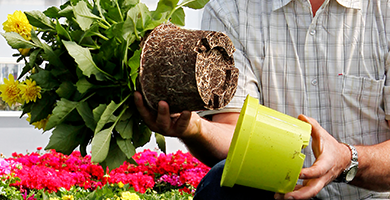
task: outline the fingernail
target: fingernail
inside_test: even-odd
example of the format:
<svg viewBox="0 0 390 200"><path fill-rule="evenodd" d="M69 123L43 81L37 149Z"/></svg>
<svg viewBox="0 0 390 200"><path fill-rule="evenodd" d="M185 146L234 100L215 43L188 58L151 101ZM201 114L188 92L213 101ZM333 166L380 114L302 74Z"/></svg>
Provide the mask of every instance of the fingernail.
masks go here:
<svg viewBox="0 0 390 200"><path fill-rule="evenodd" d="M286 199L295 199L291 196Z"/></svg>
<svg viewBox="0 0 390 200"><path fill-rule="evenodd" d="M277 199L281 199L281 195L278 193L277 192L274 196L274 199L279 200Z"/></svg>

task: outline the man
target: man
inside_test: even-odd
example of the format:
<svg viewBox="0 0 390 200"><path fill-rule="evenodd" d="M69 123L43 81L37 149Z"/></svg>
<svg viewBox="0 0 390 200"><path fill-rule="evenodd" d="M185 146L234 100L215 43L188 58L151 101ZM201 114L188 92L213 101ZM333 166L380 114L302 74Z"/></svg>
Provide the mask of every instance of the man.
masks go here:
<svg viewBox="0 0 390 200"><path fill-rule="evenodd" d="M213 114L210 122L193 112L184 111L179 115L171 116L166 102L159 102L158 114L154 115L145 108L140 93L135 93L135 101L142 116L151 129L166 135L180 138L187 146L190 152L204 163L212 166L226 157L239 113L245 98L248 94L259 99L261 104L298 118L312 124L312 137L311 146L302 151L307 155L300 177L303 181L298 184L293 192L285 194L274 194L276 199L307 199L311 198L326 199L390 199L390 174L390 132L388 119L390 119L390 83L387 79L390 65L390 3L383 0L315 0L211 0L204 10L202 29L222 31L228 34L236 47L235 62L240 71L239 85L235 96L225 109L216 112L204 111L204 115ZM345 174L351 171L350 166L355 168L356 158L358 162L357 174L346 178ZM208 188L203 186L202 191Z"/></svg>

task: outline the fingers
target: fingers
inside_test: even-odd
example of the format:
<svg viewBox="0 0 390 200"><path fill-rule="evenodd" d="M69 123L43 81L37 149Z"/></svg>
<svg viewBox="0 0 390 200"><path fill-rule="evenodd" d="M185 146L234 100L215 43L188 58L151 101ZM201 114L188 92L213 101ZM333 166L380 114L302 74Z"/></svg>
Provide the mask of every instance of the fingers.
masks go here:
<svg viewBox="0 0 390 200"><path fill-rule="evenodd" d="M167 136L181 137L186 130L189 125L192 113L189 111L184 111L181 113L170 114L169 107L168 103L164 101L159 101L157 112L150 111L144 104L141 93L135 91L134 96L134 100L137 108L142 118L151 130Z"/></svg>
<svg viewBox="0 0 390 200"><path fill-rule="evenodd" d="M155 121L157 126L160 130L158 131L165 133L166 133L169 131L171 124L171 119L169 109L169 107L167 103L163 101L160 101L158 104L158 111L156 119L156 121Z"/></svg>
<svg viewBox="0 0 390 200"><path fill-rule="evenodd" d="M144 104L143 99L141 93L136 91L135 93L134 91L134 101L138 111L140 114L142 118L145 122L151 121L154 117L152 116L151 115L150 111L148 110Z"/></svg>
<svg viewBox="0 0 390 200"><path fill-rule="evenodd" d="M317 195L323 187L324 186L321 180L322 179L313 179L306 184L308 185L304 185L300 187L296 190L292 192L290 192L284 195L284 199L309 199Z"/></svg>
<svg viewBox="0 0 390 200"><path fill-rule="evenodd" d="M187 128L189 124L191 117L191 112L189 111L183 111L176 121L174 129L178 132L184 132Z"/></svg>

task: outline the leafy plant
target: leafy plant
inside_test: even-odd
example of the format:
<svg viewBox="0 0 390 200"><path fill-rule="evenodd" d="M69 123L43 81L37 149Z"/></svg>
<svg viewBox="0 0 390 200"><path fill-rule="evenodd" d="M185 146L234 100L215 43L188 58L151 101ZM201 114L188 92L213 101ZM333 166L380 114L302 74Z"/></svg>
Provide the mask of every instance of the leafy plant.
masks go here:
<svg viewBox="0 0 390 200"><path fill-rule="evenodd" d="M19 50L18 61L25 60L25 65L19 78L25 76L35 82L42 97L35 101L23 102L23 114L30 114L30 124L41 122L45 125L44 132L53 129L47 149L53 149L69 155L79 145L82 154L87 155L86 148L91 142L92 160L112 169L118 167L125 161L133 162L132 158L136 148L143 145L149 141L152 133L140 118L134 105L132 96L136 88L141 49L140 44L147 33L162 23L169 22L183 26L185 15L183 8L201 9L209 0L159 0L156 10L150 12L146 5L136 0L71 0L58 7L50 7L45 12L35 11L24 12L29 22L33 27L29 38L24 29L23 38L20 33L8 31L2 34L12 48ZM163 144L164 138L157 134L158 144Z"/></svg>

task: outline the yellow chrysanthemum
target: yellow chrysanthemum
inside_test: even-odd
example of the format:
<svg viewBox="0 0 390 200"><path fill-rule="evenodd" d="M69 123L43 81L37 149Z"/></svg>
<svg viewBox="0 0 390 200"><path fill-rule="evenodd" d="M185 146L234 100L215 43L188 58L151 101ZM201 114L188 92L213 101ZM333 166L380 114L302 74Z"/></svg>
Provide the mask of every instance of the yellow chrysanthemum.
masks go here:
<svg viewBox="0 0 390 200"><path fill-rule="evenodd" d="M124 187L124 184L120 181L118 184L119 189L120 188Z"/></svg>
<svg viewBox="0 0 390 200"><path fill-rule="evenodd" d="M31 40L31 36L32 26L29 22L26 16L23 12L19 11L15 11L12 15L10 14L8 14L7 19L8 20L3 23L3 27L4 31L9 32L15 32L21 35L24 39L29 40Z"/></svg>
<svg viewBox="0 0 390 200"><path fill-rule="evenodd" d="M0 93L1 91L0 97L10 106L11 106L15 103L20 101L21 95L21 91L19 87L18 86L20 85L19 81L15 80L14 76L11 74L9 74L8 81L5 77L4 80L4 84L1 84L0 87Z"/></svg>
<svg viewBox="0 0 390 200"><path fill-rule="evenodd" d="M62 200L74 200L74 199L73 195L64 195L62 198Z"/></svg>
<svg viewBox="0 0 390 200"><path fill-rule="evenodd" d="M25 103L29 103L31 101L36 102L37 97L38 98L41 98L41 87L36 85L36 83L35 81L31 81L31 79L27 79L22 83L24 84L19 84L19 87L22 95L21 96L21 100L27 102Z"/></svg>
<svg viewBox="0 0 390 200"><path fill-rule="evenodd" d="M35 128L45 130L46 126L51 115L48 116L48 117L37 122L32 123L32 124ZM29 113L27 113L28 117L26 119L29 123L31 120L31 114Z"/></svg>
<svg viewBox="0 0 390 200"><path fill-rule="evenodd" d="M129 192L130 191L125 191L127 192L123 192L121 195L121 200L140 200L140 198L137 194Z"/></svg>

